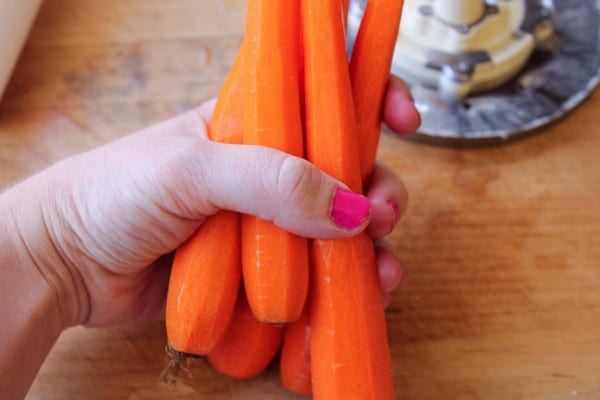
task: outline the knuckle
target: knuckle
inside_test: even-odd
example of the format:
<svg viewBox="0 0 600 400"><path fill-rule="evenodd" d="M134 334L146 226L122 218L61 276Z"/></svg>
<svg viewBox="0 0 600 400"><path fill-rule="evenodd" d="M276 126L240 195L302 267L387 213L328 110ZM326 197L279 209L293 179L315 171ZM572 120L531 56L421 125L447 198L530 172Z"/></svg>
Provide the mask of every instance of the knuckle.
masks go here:
<svg viewBox="0 0 600 400"><path fill-rule="evenodd" d="M301 202L311 198L316 191L320 188L322 181L322 177L320 172L315 167L305 160L291 156L285 159L280 168L277 179L277 190L278 194L283 200L285 204Z"/></svg>

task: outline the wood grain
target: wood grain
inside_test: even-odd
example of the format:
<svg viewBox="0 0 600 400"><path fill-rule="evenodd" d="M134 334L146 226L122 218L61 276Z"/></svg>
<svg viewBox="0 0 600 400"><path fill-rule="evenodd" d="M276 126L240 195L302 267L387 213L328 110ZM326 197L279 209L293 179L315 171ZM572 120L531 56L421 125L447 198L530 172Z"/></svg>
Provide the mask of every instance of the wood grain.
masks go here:
<svg viewBox="0 0 600 400"><path fill-rule="evenodd" d="M408 273L405 282L395 294L388 315L396 389L400 399L426 399L509 400L600 399L600 114L600 90L596 90L590 98L565 118L528 139L499 146L474 149L456 149L428 146L384 135L378 157L403 177L411 193L409 212L389 241L402 257ZM215 95L234 57L243 32L244 1L140 0L46 0L0 108L0 188L7 186L64 157L98 145L188 109ZM103 329L74 328L63 334L31 389L27 399L294 399L280 387L275 366L266 374L250 381L236 381L220 376L202 363L191 366L191 386L179 385L172 390L158 380L165 363L163 324Z"/></svg>

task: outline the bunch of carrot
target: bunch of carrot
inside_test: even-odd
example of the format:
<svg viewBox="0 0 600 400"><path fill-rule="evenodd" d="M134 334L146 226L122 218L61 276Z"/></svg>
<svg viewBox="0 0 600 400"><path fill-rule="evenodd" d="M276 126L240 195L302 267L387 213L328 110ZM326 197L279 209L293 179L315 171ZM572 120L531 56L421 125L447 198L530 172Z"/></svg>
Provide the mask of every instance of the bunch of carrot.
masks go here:
<svg viewBox="0 0 600 400"><path fill-rule="evenodd" d="M281 348L280 367L282 383L288 389L300 395L312 395L317 399L394 399L393 384L384 313L372 241L365 233L349 239L309 241L255 217L222 211L210 219L183 245L176 251L168 293L166 318L169 346L178 354L205 356L215 369L231 377L246 378L262 373ZM248 0L246 35L235 62L220 93L209 129L210 138L215 141L269 146L306 159L359 193L373 171L380 132L381 109L403 5L402 0L369 0L349 63L346 52L345 23L348 0Z"/></svg>

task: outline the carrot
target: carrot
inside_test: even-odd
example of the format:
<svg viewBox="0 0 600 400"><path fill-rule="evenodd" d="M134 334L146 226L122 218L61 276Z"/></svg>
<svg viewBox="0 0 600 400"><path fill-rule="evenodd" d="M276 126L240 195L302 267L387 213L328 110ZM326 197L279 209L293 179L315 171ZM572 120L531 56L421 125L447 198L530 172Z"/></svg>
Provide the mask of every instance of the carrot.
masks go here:
<svg viewBox="0 0 600 400"><path fill-rule="evenodd" d="M244 144L268 146L298 156L303 156L303 138L299 91L299 0L274 1L264 0L249 0L246 30L246 40L255 63L249 66L244 99ZM308 253L307 240L283 230L271 222L251 216L242 216L242 263L244 283L250 307L259 321L275 323L288 323L299 318L306 301L308 286Z"/></svg>
<svg viewBox="0 0 600 400"><path fill-rule="evenodd" d="M280 360L280 375L282 383L286 389L300 396L312 396L312 383L310 351L310 315L307 308L303 313L300 319L294 322L287 327L284 337Z"/></svg>
<svg viewBox="0 0 600 400"><path fill-rule="evenodd" d="M285 329L274 325L258 321L254 316L247 302L245 295L241 289L231 323L226 332L217 345L208 355L208 361L213 368L225 375L241 379L251 378L263 372L274 358L280 346Z"/></svg>
<svg viewBox="0 0 600 400"><path fill-rule="evenodd" d="M352 238L339 240L314 240L311 247L311 361L314 399L394 399L393 385L384 311L371 237L364 233ZM361 191L360 162L357 131L345 45L340 0L304 0L303 7L306 107L306 146L308 159L321 169L345 183L355 191Z"/></svg>
<svg viewBox="0 0 600 400"><path fill-rule="evenodd" d="M394 399L390 354L387 336L385 316L381 296L381 290L377 279L372 240L367 234L361 234L355 238L337 241L315 241L313 246L314 274L311 289L311 306L313 310L311 314L313 391L315 399Z"/></svg>
<svg viewBox="0 0 600 400"><path fill-rule="evenodd" d="M307 159L326 172L343 181L353 190L359 193L362 189L358 164L359 157L358 136L347 61L345 54L345 44L340 11L341 4L339 0L303 0L302 13L304 36L305 103L306 147Z"/></svg>
<svg viewBox="0 0 600 400"><path fill-rule="evenodd" d="M215 107L209 128L209 138L214 141L232 144L241 144L243 141L243 123L244 111L243 96L248 66L251 62L245 43L242 43L236 58L224 83L220 91Z"/></svg>
<svg viewBox="0 0 600 400"><path fill-rule="evenodd" d="M350 0L342 0L342 4L343 8L342 7L343 13L344 17L345 16L347 15L349 10L349 6Z"/></svg>
<svg viewBox="0 0 600 400"><path fill-rule="evenodd" d="M380 134L381 113L386 87L389 80L391 65L403 7L403 0L379 0L367 2L365 12L353 47L350 65L350 70L359 136L360 147L364 155L361 159L361 172L364 182L370 177L373 171L375 163Z"/></svg>
<svg viewBox="0 0 600 400"><path fill-rule="evenodd" d="M221 211L211 217L176 251L169 283L166 306L166 325L169 344L176 352L194 355L205 355L213 348L224 333L228 325L234 310L241 275L240 234L240 214L228 211ZM244 87L244 75L247 63L245 52L242 48L221 90L209 128L209 135L212 140L228 143L242 143L243 106L241 100Z"/></svg>
<svg viewBox="0 0 600 400"><path fill-rule="evenodd" d="M348 13L349 13L350 0L342 0L342 9L344 25L344 30L346 30L347 24Z"/></svg>

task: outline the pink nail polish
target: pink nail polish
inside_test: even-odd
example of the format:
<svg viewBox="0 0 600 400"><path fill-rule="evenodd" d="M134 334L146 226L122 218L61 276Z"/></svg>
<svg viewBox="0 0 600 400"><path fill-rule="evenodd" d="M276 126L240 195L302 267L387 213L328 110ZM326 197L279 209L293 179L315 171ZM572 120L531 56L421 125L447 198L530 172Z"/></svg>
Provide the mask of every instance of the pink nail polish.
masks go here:
<svg viewBox="0 0 600 400"><path fill-rule="evenodd" d="M365 222L369 218L371 206L369 201L365 196L349 191L342 189L337 189L333 201L331 216L332 220L342 227L349 230L355 229Z"/></svg>

